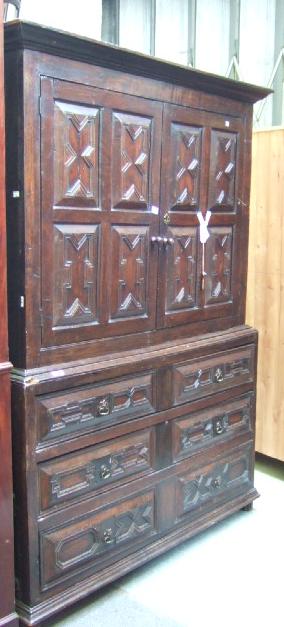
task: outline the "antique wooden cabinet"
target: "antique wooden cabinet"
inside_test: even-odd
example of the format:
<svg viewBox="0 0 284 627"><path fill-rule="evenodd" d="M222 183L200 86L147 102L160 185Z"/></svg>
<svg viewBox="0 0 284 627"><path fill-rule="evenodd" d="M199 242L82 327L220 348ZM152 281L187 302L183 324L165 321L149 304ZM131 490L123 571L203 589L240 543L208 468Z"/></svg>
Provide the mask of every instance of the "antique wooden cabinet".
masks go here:
<svg viewBox="0 0 284 627"><path fill-rule="evenodd" d="M33 625L232 512L250 505L257 494L253 484L256 347L256 332L244 324L246 278L252 105L268 91L198 72L27 23L17 22L7 25L6 34L10 321L10 341L13 364L13 406L16 512L17 607L24 624ZM209 239L202 237L208 220Z"/></svg>

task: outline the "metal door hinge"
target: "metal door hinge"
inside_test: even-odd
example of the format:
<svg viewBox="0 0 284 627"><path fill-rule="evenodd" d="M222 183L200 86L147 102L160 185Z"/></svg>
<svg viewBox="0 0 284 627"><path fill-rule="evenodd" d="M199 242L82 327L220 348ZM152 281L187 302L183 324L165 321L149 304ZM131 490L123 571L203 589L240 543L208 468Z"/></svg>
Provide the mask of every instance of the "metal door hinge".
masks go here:
<svg viewBox="0 0 284 627"><path fill-rule="evenodd" d="M40 320L40 327L43 327L44 323L44 321L43 310L41 309L39 310Z"/></svg>
<svg viewBox="0 0 284 627"><path fill-rule="evenodd" d="M39 106L38 104L39 110L39 114L41 117L44 113L44 101L42 97L43 96L39 96Z"/></svg>
<svg viewBox="0 0 284 627"><path fill-rule="evenodd" d="M38 101L38 110L40 117L42 114L42 109L41 111L42 105L42 101L41 96L39 96Z"/></svg>

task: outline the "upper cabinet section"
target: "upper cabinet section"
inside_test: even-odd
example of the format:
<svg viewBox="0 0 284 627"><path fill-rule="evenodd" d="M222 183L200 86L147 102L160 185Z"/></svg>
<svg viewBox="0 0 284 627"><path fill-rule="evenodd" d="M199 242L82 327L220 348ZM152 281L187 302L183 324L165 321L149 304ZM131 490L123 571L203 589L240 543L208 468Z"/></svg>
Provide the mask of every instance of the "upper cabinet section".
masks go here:
<svg viewBox="0 0 284 627"><path fill-rule="evenodd" d="M222 79L34 25L17 22L6 25L7 159L11 352L15 366L30 368L56 362L61 363L122 350L133 350L183 337L224 329L244 322L250 162L251 103L265 94L265 90ZM204 244L201 236L200 215L204 219L211 213L208 225L209 239Z"/></svg>

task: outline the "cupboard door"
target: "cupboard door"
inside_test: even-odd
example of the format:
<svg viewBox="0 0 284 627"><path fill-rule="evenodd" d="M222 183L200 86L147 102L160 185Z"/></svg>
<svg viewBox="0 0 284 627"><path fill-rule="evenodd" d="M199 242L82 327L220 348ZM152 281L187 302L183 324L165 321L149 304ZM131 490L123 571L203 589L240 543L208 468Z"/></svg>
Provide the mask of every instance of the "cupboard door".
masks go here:
<svg viewBox="0 0 284 627"><path fill-rule="evenodd" d="M43 77L41 83L41 145L42 167L42 345L47 346L84 341L97 338L153 329L156 321L156 285L158 248L150 242L159 230L158 204L160 180L161 104L89 87Z"/></svg>
<svg viewBox="0 0 284 627"><path fill-rule="evenodd" d="M158 300L158 322L160 327L171 326L233 315L244 297L241 272L236 255L240 249L242 209L240 184L242 163L241 153L243 140L240 120L193 109L165 105L163 133L162 171L160 226L163 242L160 246ZM211 212L209 227L210 236L204 247L200 241L200 229L197 212L201 211L204 217L209 208Z"/></svg>

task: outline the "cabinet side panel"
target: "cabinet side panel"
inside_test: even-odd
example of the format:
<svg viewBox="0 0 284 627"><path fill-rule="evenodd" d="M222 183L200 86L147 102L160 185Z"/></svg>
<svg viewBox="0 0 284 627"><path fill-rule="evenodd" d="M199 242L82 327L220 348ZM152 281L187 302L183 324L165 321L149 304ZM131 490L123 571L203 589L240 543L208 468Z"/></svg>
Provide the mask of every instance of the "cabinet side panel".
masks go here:
<svg viewBox="0 0 284 627"><path fill-rule="evenodd" d="M0 457L1 461L0 474L0 625L11 627L18 624L14 610L15 604L13 557L13 527L12 504L12 484L10 406L10 365L8 361L7 330L6 242L5 195L5 129L4 106L4 75L3 52L3 24L2 20L3 10L3 1L0 0L0 50L1 54L0 63L0 152L1 156L0 163L0 321L0 436Z"/></svg>
<svg viewBox="0 0 284 627"><path fill-rule="evenodd" d="M250 200L251 165L252 130L253 116L252 106L248 105L246 113L244 117L245 148L243 158L243 166L241 174L242 180L241 198L237 199L242 209L242 216L241 223L238 230L238 239L237 246L241 245L241 254L239 254L240 273L241 281L237 283L236 288L244 295L240 302L239 309L240 310L235 313L239 315L240 324L245 323L246 293L247 295L247 277L248 255L249 216Z"/></svg>
<svg viewBox="0 0 284 627"><path fill-rule="evenodd" d="M22 55L18 52L9 52L5 58L5 85L6 107L6 191L7 231L8 265L8 300L9 322L9 344L11 360L13 364L21 367L25 367L25 320L24 299L25 293L24 289L25 275L25 252L24 231L25 227L24 210L23 158L22 152L23 132L22 89Z"/></svg>

